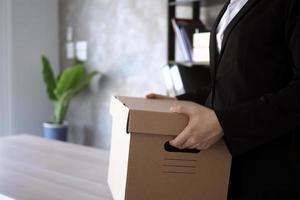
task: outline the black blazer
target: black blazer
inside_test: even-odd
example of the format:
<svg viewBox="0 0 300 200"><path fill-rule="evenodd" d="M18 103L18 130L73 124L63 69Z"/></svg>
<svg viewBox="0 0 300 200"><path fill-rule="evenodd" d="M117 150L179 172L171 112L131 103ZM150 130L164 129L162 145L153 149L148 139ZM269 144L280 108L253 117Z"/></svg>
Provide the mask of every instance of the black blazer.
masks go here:
<svg viewBox="0 0 300 200"><path fill-rule="evenodd" d="M228 2L217 19L212 31L210 51L211 55L211 75L213 81L211 87L202 89L195 92L178 96L179 99L194 101L208 106L214 109L224 131L224 138L233 157L229 195L229 199L245 200L270 199L275 200L300 199L297 192L299 190L300 164L300 38L300 0L249 0L239 13L233 20L226 29L221 53L218 54L216 46L216 29L222 16L227 8Z"/></svg>

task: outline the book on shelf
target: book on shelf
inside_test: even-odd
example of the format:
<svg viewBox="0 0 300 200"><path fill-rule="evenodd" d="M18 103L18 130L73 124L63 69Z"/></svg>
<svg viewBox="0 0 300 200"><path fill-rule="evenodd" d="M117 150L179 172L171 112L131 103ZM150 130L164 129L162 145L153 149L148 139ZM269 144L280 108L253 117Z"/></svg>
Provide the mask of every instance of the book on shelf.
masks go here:
<svg viewBox="0 0 300 200"><path fill-rule="evenodd" d="M173 62L162 67L162 73L165 83L167 94L170 96L175 96L180 95L184 93L188 93L196 90L205 86L209 85L211 81L210 70L208 66L206 66L186 67L186 65L177 62L173 63Z"/></svg>
<svg viewBox="0 0 300 200"><path fill-rule="evenodd" d="M176 19L172 19L172 25L177 39L181 49L182 53L182 55L185 61L191 61L192 59L190 49L188 49L188 45L187 45L179 26L177 24L175 20Z"/></svg>
<svg viewBox="0 0 300 200"><path fill-rule="evenodd" d="M185 93L185 90L183 82L179 69L178 65L173 65L172 67L171 65L170 71L173 82L174 87L176 95L180 95Z"/></svg>
<svg viewBox="0 0 300 200"><path fill-rule="evenodd" d="M203 23L202 24L201 20L185 19L173 18L171 21L175 34L180 46L184 60L184 61L188 62L192 62L193 60L193 49L192 45L193 41L193 35L195 32L195 30L199 30L201 32L206 32L207 30Z"/></svg>
<svg viewBox="0 0 300 200"><path fill-rule="evenodd" d="M209 64L210 60L209 44L210 42L210 34L209 32L206 32L202 33L195 33L193 39L193 61L196 62L205 63Z"/></svg>
<svg viewBox="0 0 300 200"><path fill-rule="evenodd" d="M186 51L187 49L188 57L188 61L192 61L193 48L189 38L186 31L182 26L180 29L181 36L182 36L185 47Z"/></svg>
<svg viewBox="0 0 300 200"><path fill-rule="evenodd" d="M170 69L170 66L168 65L166 65L162 67L162 73L166 88L167 94L169 96L173 97L177 95L175 90L172 76Z"/></svg>
<svg viewBox="0 0 300 200"><path fill-rule="evenodd" d="M185 91L183 83L178 66L179 65L173 64L175 65L166 65L162 67L162 72L165 83L166 88L167 92L168 95L173 97L185 93Z"/></svg>

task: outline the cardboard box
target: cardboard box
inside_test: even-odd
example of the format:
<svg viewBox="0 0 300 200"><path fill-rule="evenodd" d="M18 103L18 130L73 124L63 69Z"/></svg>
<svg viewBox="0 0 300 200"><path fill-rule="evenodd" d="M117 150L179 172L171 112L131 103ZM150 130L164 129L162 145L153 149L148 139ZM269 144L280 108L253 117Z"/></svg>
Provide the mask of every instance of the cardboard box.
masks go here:
<svg viewBox="0 0 300 200"><path fill-rule="evenodd" d="M112 131L112 139L108 181L114 200L227 200L227 194L231 161L231 156L227 149L226 145L221 141L208 150L197 152L172 152L174 149L168 145L168 142L181 132L186 126L188 122L188 116L169 112L169 108L174 105L196 105L190 102L167 100L148 100L140 98L118 97L113 97L111 105L111 112L113 120Z"/></svg>

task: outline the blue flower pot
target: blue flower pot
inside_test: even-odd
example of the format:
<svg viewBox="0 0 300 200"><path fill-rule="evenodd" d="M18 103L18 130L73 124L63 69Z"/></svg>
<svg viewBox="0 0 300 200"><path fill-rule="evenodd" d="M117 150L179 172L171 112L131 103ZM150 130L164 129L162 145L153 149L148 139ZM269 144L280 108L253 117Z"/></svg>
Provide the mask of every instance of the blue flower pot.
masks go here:
<svg viewBox="0 0 300 200"><path fill-rule="evenodd" d="M67 141L68 131L68 125L67 123L61 124L56 124L47 122L43 124L43 134L45 138L50 139L62 141L66 142Z"/></svg>

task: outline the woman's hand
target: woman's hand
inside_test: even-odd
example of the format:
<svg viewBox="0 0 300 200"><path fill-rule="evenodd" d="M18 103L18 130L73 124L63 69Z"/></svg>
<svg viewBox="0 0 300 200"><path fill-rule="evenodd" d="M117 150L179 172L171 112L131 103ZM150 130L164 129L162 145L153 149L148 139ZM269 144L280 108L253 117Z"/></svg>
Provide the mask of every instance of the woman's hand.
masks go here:
<svg viewBox="0 0 300 200"><path fill-rule="evenodd" d="M209 148L220 140L224 136L222 128L214 111L201 105L196 106L176 106L171 108L172 113L173 112L187 115L189 118L189 122L187 126L174 140L170 141L170 144L175 147L182 149L195 149L204 150Z"/></svg>
<svg viewBox="0 0 300 200"><path fill-rule="evenodd" d="M164 100L162 99L169 100L178 100L174 97L170 97L166 96L153 93L151 93L145 96L147 97L145 98L150 99L161 99Z"/></svg>

